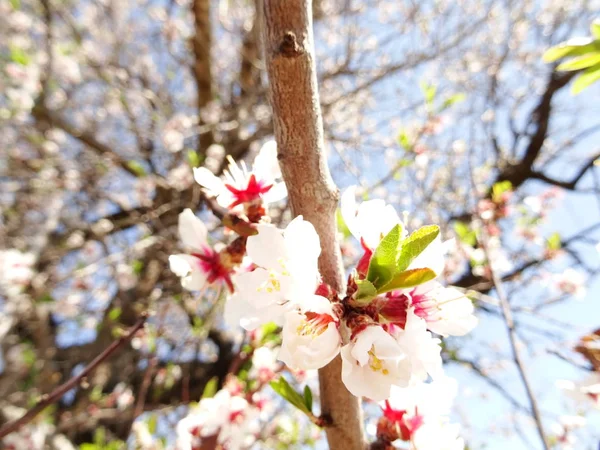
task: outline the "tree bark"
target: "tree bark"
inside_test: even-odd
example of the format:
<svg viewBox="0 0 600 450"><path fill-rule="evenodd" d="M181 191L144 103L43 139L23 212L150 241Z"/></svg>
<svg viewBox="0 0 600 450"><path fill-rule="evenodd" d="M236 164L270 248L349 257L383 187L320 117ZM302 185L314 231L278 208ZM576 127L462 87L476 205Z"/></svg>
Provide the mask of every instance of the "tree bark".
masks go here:
<svg viewBox="0 0 600 450"><path fill-rule="evenodd" d="M264 25L262 31L265 58L269 79L269 91L273 110L274 132L278 147L278 156L294 215L301 215L314 225L320 238L322 251L319 261L319 268L324 281L339 292L343 292L344 280L340 249L337 239L335 212L340 194L331 177L324 152L323 126L318 92L313 41L311 0L262 0ZM357 450L365 448L362 415L359 399L350 394L341 381L341 360L339 356L319 371L321 406L322 413L331 416L333 426L326 428L330 449Z"/></svg>
<svg viewBox="0 0 600 450"><path fill-rule="evenodd" d="M194 68L194 73L197 89L197 99L198 113L200 114L203 108L207 106L213 98L213 84L211 68L211 57L212 35L210 16L210 0L193 0L192 7L192 11L194 16L195 32L193 40L193 48L195 57ZM214 141L213 133L204 133L199 136L198 153L203 156L206 150Z"/></svg>

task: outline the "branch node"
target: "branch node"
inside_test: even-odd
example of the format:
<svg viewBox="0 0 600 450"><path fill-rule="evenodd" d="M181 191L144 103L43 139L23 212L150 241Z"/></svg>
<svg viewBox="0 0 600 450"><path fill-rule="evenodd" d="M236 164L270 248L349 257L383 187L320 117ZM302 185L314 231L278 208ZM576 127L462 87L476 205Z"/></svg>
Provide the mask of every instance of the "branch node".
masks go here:
<svg viewBox="0 0 600 450"><path fill-rule="evenodd" d="M298 44L296 36L292 31L286 31L282 39L280 44L278 53L285 57L290 58L301 56L304 52L304 49Z"/></svg>

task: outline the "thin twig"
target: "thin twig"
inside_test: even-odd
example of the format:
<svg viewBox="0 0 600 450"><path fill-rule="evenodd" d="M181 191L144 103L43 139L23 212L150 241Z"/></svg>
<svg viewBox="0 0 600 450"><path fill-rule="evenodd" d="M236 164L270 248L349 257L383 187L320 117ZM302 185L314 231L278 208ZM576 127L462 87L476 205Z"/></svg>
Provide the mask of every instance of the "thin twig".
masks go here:
<svg viewBox="0 0 600 450"><path fill-rule="evenodd" d="M152 357L148 362L148 366L146 369L143 380L138 393L138 396L133 415L132 421L136 421L134 420L141 415L144 409L145 399L158 363L158 358Z"/></svg>
<svg viewBox="0 0 600 450"><path fill-rule="evenodd" d="M94 370L104 361L108 358L118 349L133 338L136 332L140 330L144 325L147 319L147 315L145 313L132 328L124 335L111 344L82 370L78 375L73 377L53 391L49 394L42 395L39 401L20 418L6 424L0 428L0 438L4 437L10 433L16 431L34 419L39 414L50 405L61 399L66 393L80 385L83 379L89 375Z"/></svg>
<svg viewBox="0 0 600 450"><path fill-rule="evenodd" d="M499 301L502 314L506 326L513 355L513 359L515 363L527 395L532 415L536 424L537 430L545 450L550 450L548 445L543 426L542 419L533 390L529 381L524 362L519 351L515 326L509 301L506 295L503 283L493 268L493 264L488 251L488 241L485 226L480 229L481 233L481 244L485 254L494 287Z"/></svg>

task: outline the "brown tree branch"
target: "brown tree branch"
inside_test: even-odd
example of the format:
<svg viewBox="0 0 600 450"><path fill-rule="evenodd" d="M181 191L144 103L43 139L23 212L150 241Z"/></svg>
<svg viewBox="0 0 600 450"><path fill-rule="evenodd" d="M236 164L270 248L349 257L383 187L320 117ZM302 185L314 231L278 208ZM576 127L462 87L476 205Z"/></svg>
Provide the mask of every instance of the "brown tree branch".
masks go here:
<svg viewBox="0 0 600 450"><path fill-rule="evenodd" d="M77 387L82 381L86 377L99 365L108 358L118 349L133 338L136 332L140 330L146 322L147 316L143 315L133 327L124 335L116 340L101 353L92 361L77 375L73 377L50 393L42 396L36 404L20 418L6 424L0 428L0 439L11 433L17 431L32 420L47 407L61 399L64 395L72 389Z"/></svg>
<svg viewBox="0 0 600 450"><path fill-rule="evenodd" d="M263 39L273 113L274 127L281 167L293 213L303 215L305 219L313 224L319 235L322 249L318 264L324 281L337 291L342 293L344 285L340 248L338 243L335 216L339 193L331 177L324 152L323 125L317 83L312 26L311 0L265 0L263 4ZM361 450L365 447L362 416L359 400L348 391L341 380L341 359L338 355L328 366L319 370L321 405L322 414L330 416L334 425L326 429L330 449Z"/></svg>
<svg viewBox="0 0 600 450"><path fill-rule="evenodd" d="M213 85L211 63L212 29L210 17L210 0L193 0L192 7L192 12L194 17L195 33L192 44L195 57L193 69L197 91L197 104L199 113L208 105L213 98ZM199 136L199 142L198 153L203 155L206 150L214 141L214 137L212 133L206 133Z"/></svg>

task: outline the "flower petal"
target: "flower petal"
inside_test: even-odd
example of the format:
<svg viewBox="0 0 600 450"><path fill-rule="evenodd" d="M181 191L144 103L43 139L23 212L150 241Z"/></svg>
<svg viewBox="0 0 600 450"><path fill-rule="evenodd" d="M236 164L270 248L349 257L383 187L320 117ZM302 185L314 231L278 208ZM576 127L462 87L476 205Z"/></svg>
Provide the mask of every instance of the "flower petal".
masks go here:
<svg viewBox="0 0 600 450"><path fill-rule="evenodd" d="M191 209L187 208L179 216L179 225L178 223L180 237L184 245L196 250L202 250L207 244L207 229L202 220L195 216Z"/></svg>

